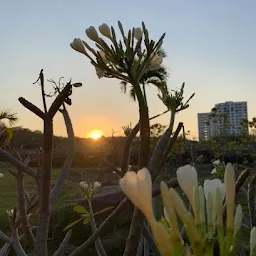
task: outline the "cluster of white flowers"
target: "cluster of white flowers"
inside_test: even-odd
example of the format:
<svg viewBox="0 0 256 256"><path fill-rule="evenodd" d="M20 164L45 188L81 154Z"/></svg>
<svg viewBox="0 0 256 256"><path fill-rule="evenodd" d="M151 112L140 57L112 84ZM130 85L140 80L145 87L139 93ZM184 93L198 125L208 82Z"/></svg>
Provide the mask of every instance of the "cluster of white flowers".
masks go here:
<svg viewBox="0 0 256 256"><path fill-rule="evenodd" d="M91 58L89 54L86 49L86 48L92 51L96 54L96 51L89 47L87 43L79 38L75 38L70 45L74 50L78 52L83 54L88 57ZM91 26L85 30L85 32L88 38L94 42L99 45L102 45L103 41L103 40L99 35L97 31L94 26ZM158 54L157 52L153 52L150 56L149 61L150 59L150 65L153 69L157 68L161 65L163 61L163 57ZM100 34L107 38L112 42L114 42L110 27L105 23L104 23L98 27ZM142 40L143 34L143 30L139 27L135 28L134 29L134 38L138 41ZM110 63L111 61L107 59L105 52L103 50L99 50L98 53L100 56L103 62L106 64ZM102 70L96 66L95 69L96 69L96 73L99 78L103 78L103 70ZM104 45L106 44L104 41Z"/></svg>
<svg viewBox="0 0 256 256"><path fill-rule="evenodd" d="M195 168L189 165L178 168L177 173L177 179L180 187L188 198L193 210L193 216L187 209L182 199L172 187L170 190L164 182L161 183L161 190L164 207L164 214L169 226L168 230L161 222L156 221L153 211L152 202L152 185L151 176L147 168L143 168L137 172L128 171L119 183L122 190L137 208L141 210L147 219L150 225L157 245L162 255L193 255L203 255L208 251L208 255L212 255L213 249L214 239L218 239L220 250L220 255L233 255L236 249L237 237L241 227L243 215L241 204L235 208L235 180L234 169L231 164L227 164L225 170L224 183L219 179L205 180L203 186L198 186L198 181L197 172ZM185 245L181 237L177 217L181 220L184 226L191 245ZM224 197L226 202L227 216L226 224L224 224L222 212ZM256 230L253 228L251 239L256 249Z"/></svg>
<svg viewBox="0 0 256 256"><path fill-rule="evenodd" d="M81 190L87 198L91 197L98 188L101 187L101 183L100 183L97 181L96 181L92 183L88 183L85 181L81 181L79 184L79 186Z"/></svg>

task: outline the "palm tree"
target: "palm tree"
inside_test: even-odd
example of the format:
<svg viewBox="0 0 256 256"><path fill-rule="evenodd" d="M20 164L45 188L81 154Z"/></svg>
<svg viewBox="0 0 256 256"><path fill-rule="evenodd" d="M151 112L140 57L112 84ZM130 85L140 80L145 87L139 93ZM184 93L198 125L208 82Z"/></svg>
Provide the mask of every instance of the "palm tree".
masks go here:
<svg viewBox="0 0 256 256"><path fill-rule="evenodd" d="M149 68L140 79L140 83L142 86L144 96L146 103L146 94L145 85L147 84L151 84L155 86L159 89L160 89L167 80L168 78L168 73L166 68L163 64L158 66ZM129 94L133 100L136 100L136 95L135 90L133 86L131 86ZM163 49L158 49L157 54L161 57L166 59L167 55ZM127 91L127 85L128 83L124 81L121 81L121 89L125 94Z"/></svg>

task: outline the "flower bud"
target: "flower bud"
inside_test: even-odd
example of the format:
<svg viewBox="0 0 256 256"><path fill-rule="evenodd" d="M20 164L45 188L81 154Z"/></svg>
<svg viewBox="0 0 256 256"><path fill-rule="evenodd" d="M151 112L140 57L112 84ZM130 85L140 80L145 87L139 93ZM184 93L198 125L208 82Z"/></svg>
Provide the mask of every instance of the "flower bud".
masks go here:
<svg viewBox="0 0 256 256"><path fill-rule="evenodd" d="M158 248L161 253L161 255L172 255L171 245L170 242L168 233L164 226L160 223L156 221L155 221L151 223L151 228L154 238L155 241Z"/></svg>
<svg viewBox="0 0 256 256"><path fill-rule="evenodd" d="M6 212L9 217L13 217L14 209L10 209L12 210L6 210Z"/></svg>
<svg viewBox="0 0 256 256"><path fill-rule="evenodd" d="M150 63L152 67L156 67L160 66L163 61L163 58L161 56L156 53L155 52L152 56L151 62Z"/></svg>
<svg viewBox="0 0 256 256"><path fill-rule="evenodd" d="M100 187L101 185L102 184L97 181L95 181L93 185L93 189L96 189Z"/></svg>
<svg viewBox="0 0 256 256"><path fill-rule="evenodd" d="M236 236L240 230L242 224L243 214L241 205L239 205L241 204L237 205L235 214L234 225L234 236Z"/></svg>
<svg viewBox="0 0 256 256"><path fill-rule="evenodd" d="M227 227L229 230L233 230L234 224L233 219L234 215L235 197L235 192L236 194L235 187L235 179L234 166L233 168L232 164L228 163L226 166L224 178L225 191L226 199L227 218Z"/></svg>
<svg viewBox="0 0 256 256"><path fill-rule="evenodd" d="M103 24L99 26L99 30L102 35L109 38L110 40L112 39L111 32L109 26L105 23L103 23Z"/></svg>
<svg viewBox="0 0 256 256"><path fill-rule="evenodd" d="M75 38L71 44L70 45L74 50L81 53L85 55L88 55L86 51L83 43L81 39L79 38Z"/></svg>
<svg viewBox="0 0 256 256"><path fill-rule="evenodd" d="M3 178L4 177L3 173L0 173L0 178Z"/></svg>
<svg viewBox="0 0 256 256"><path fill-rule="evenodd" d="M142 37L142 30L139 26L138 28L135 28L134 35L135 38L139 41Z"/></svg>
<svg viewBox="0 0 256 256"><path fill-rule="evenodd" d="M80 189L84 192L88 192L87 191L89 187L88 183L84 182L86 181L81 181L79 184Z"/></svg>
<svg viewBox="0 0 256 256"><path fill-rule="evenodd" d="M251 256L255 255L256 251L256 228L254 227L253 227L250 234L250 256Z"/></svg>
<svg viewBox="0 0 256 256"><path fill-rule="evenodd" d="M96 30L93 26L90 26L89 28L85 30L86 35L93 41L97 42L98 43L100 42L97 31Z"/></svg>

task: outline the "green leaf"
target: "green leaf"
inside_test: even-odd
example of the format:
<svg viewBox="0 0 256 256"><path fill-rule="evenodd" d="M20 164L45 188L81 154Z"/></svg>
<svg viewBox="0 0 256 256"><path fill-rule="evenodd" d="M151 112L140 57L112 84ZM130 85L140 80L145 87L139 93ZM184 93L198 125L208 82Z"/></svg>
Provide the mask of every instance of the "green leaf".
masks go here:
<svg viewBox="0 0 256 256"><path fill-rule="evenodd" d="M90 221L90 217L86 217L88 218L84 218L83 223L85 225L87 225Z"/></svg>
<svg viewBox="0 0 256 256"><path fill-rule="evenodd" d="M74 83L76 84L72 84L72 86L77 87L81 87L82 85L82 83Z"/></svg>
<svg viewBox="0 0 256 256"><path fill-rule="evenodd" d="M85 218L81 218L67 225L63 230L63 232L64 232L69 229L73 226Z"/></svg>
<svg viewBox="0 0 256 256"><path fill-rule="evenodd" d="M74 211L78 213L90 213L82 206L76 206L73 208L73 212Z"/></svg>
<svg viewBox="0 0 256 256"><path fill-rule="evenodd" d="M94 212L94 216L105 212L109 210L114 208L114 206L110 206L108 207L107 207L95 213Z"/></svg>

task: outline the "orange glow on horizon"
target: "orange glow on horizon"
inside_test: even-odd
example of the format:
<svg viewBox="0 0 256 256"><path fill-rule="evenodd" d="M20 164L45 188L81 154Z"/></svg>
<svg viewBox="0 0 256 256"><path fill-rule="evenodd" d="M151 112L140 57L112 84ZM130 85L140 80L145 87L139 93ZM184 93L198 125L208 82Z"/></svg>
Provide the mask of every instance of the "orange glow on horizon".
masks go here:
<svg viewBox="0 0 256 256"><path fill-rule="evenodd" d="M96 140L101 138L102 136L102 131L100 130L92 130L88 135L88 137L93 139Z"/></svg>

